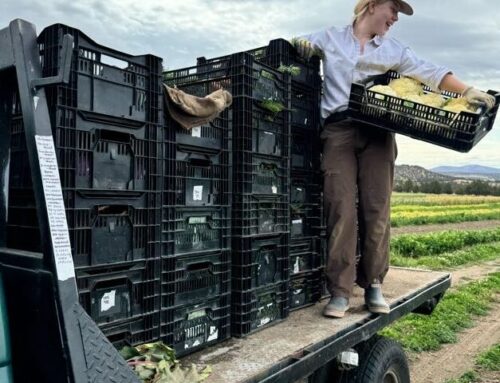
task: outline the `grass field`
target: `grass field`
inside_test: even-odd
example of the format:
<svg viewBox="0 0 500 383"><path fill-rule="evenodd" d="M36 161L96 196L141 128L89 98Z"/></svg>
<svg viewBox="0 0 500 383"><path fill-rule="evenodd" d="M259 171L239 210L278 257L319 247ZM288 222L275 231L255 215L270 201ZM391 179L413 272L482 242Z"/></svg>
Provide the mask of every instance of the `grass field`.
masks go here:
<svg viewBox="0 0 500 383"><path fill-rule="evenodd" d="M500 226L488 225L483 229L465 230L447 230L447 223L500 220L500 197L489 196L436 195L404 193L394 193L391 204L391 227L404 227L401 234L391 240L391 265L448 271L459 270L469 266L500 259ZM498 301L500 293L500 273L490 273L477 280L449 289L431 316L412 314L408 315L384 329L381 334L396 339L402 343L406 350L417 353L440 349L443 344L457 342L457 333L466 328L476 326L476 317L488 315L493 303ZM486 351L483 357L489 364L491 369L498 370L499 347ZM426 233L412 233L412 225L443 224L443 230ZM476 371L457 372L456 379L446 381L450 383L481 382L473 378ZM460 227L470 227L466 223Z"/></svg>

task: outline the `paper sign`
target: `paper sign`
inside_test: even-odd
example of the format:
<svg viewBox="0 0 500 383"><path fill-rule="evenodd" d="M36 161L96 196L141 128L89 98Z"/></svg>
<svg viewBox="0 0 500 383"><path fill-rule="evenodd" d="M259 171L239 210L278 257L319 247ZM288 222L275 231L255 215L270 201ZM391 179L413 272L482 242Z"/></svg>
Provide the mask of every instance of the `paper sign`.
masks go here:
<svg viewBox="0 0 500 383"><path fill-rule="evenodd" d="M57 275L58 279L62 281L75 277L71 248L63 198L54 144L52 136L42 136L36 135L35 138L38 154L42 180L47 210L48 218Z"/></svg>
<svg viewBox="0 0 500 383"><path fill-rule="evenodd" d="M100 312L104 312L110 309L115 306L115 304L116 290L113 290L109 292L104 294L101 299Z"/></svg>
<svg viewBox="0 0 500 383"><path fill-rule="evenodd" d="M194 127L191 129L191 133L192 137L199 137L197 138L201 137L201 126L197 126L199 127Z"/></svg>
<svg viewBox="0 0 500 383"><path fill-rule="evenodd" d="M200 201L202 200L203 192L203 186L194 186L193 189L193 201Z"/></svg>

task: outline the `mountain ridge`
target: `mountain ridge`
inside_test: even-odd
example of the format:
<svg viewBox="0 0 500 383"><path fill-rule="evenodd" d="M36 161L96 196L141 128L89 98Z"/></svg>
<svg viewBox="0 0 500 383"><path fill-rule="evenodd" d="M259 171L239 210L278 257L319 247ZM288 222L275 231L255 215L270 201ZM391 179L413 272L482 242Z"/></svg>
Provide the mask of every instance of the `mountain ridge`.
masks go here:
<svg viewBox="0 0 500 383"><path fill-rule="evenodd" d="M450 166L446 165L434 167L429 169L430 171L438 173L445 173L466 174L470 173L473 174L491 174L500 173L500 168L490 167L481 165L471 164L470 165L456 166Z"/></svg>

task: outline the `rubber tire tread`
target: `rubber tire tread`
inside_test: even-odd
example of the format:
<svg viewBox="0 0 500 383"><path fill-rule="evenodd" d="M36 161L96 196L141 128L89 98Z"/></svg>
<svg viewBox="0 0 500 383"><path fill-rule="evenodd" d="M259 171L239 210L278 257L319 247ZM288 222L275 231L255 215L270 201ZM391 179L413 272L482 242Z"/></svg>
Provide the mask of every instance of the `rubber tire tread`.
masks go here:
<svg viewBox="0 0 500 383"><path fill-rule="evenodd" d="M356 379L355 383L381 383L381 379L389 367L395 363L397 363L397 370L399 373L400 383L410 383L410 378L408 362L406 355L400 344L394 340L384 337L378 337L368 351L367 349L368 354L366 356L362 356L360 365L357 369Z"/></svg>

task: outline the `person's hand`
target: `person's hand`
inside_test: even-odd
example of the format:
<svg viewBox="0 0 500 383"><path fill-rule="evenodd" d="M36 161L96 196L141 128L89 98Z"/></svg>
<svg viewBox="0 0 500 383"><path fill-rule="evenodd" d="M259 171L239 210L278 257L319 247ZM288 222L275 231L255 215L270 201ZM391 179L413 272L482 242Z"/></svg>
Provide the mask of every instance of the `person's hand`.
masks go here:
<svg viewBox="0 0 500 383"><path fill-rule="evenodd" d="M475 105L481 104L486 105L488 110L493 108L496 100L495 97L472 87L468 87L462 94L463 98L464 96L468 102Z"/></svg>
<svg viewBox="0 0 500 383"><path fill-rule="evenodd" d="M313 55L315 50L312 43L305 39L297 39L294 43L294 45L300 57L304 58L305 60L309 60Z"/></svg>

